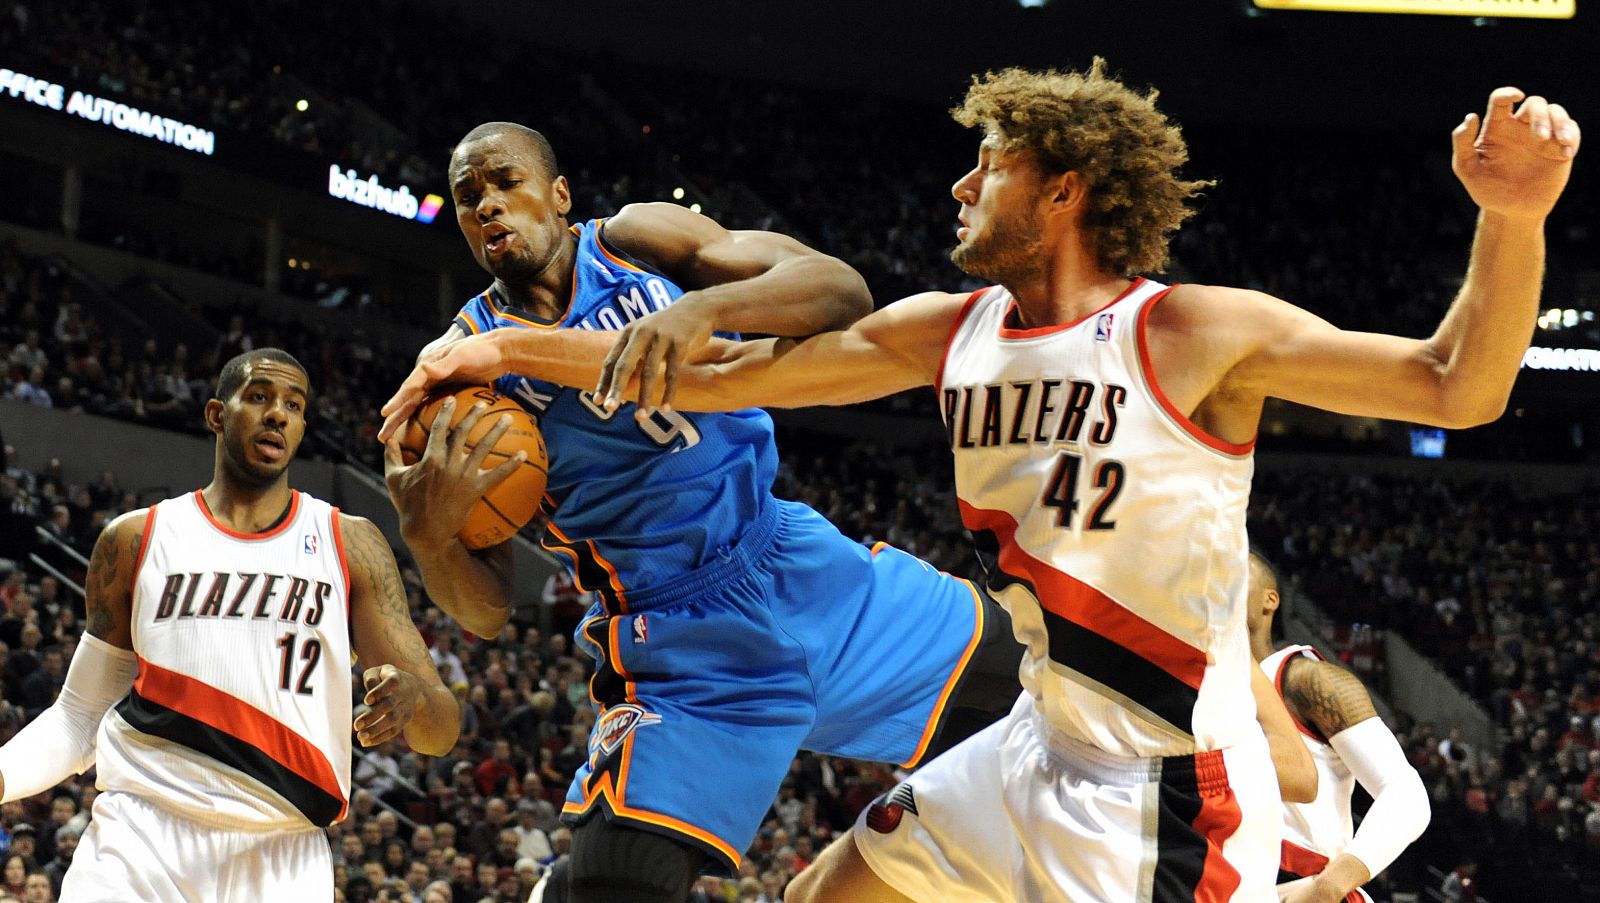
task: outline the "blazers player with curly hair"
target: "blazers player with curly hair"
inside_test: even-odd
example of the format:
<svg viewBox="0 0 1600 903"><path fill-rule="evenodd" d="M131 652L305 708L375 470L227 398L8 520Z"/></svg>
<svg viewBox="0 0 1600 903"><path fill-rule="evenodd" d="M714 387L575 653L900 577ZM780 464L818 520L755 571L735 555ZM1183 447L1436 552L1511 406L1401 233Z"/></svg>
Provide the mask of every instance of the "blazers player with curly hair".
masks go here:
<svg viewBox="0 0 1600 903"><path fill-rule="evenodd" d="M956 118L983 131L977 165L951 187L959 208L955 263L997 284L969 295L929 292L890 305L841 330L802 339L707 343L670 381L630 346L596 367L606 336L526 332L468 340L428 365L425 378L468 380L513 371L579 385L597 377L608 405L638 395L645 410L668 402L687 410L854 403L930 384L940 393L962 517L987 561L990 591L1008 610L1025 647L1021 695L1011 715L940 756L869 808L852 835L829 848L788 890L789 903L1274 900L1282 817L1266 743L1245 698L1255 668L1245 631L1248 570L1245 522L1258 420L1268 396L1343 413L1455 427L1484 423L1503 411L1539 310L1546 218L1565 187L1581 135L1563 107L1508 87L1491 92L1486 117L1469 114L1453 132L1453 170L1480 211L1463 287L1435 333L1424 340L1348 331L1262 292L1207 285L1166 286L1138 274L1159 266L1199 184L1177 175L1187 153L1177 130L1144 95L1110 78L1099 61L1085 73L1004 71L975 81Z"/></svg>

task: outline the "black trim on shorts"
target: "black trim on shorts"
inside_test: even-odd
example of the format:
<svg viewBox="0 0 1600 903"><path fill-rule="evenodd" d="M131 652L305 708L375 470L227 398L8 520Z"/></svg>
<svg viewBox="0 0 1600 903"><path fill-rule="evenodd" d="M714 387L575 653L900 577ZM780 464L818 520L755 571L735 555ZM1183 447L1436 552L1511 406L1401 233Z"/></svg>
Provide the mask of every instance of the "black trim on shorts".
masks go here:
<svg viewBox="0 0 1600 903"><path fill-rule="evenodd" d="M1157 861L1153 877L1151 903L1191 903L1204 875L1209 843L1192 827L1204 806L1199 792L1193 755L1163 758L1159 783Z"/></svg>
<svg viewBox="0 0 1600 903"><path fill-rule="evenodd" d="M600 596L604 610L609 615L624 614L623 601L611 584L611 573L600 563L592 541L585 540L563 541L552 531L547 529L542 544L548 549L566 551L574 560L574 575L582 590L595 592Z"/></svg>
<svg viewBox="0 0 1600 903"><path fill-rule="evenodd" d="M316 827L327 827L337 820L343 810L343 802L320 787L284 766L256 747L193 718L130 691L129 695L116 706L117 711L130 726L141 732L179 744L206 755L255 779L290 803Z"/></svg>

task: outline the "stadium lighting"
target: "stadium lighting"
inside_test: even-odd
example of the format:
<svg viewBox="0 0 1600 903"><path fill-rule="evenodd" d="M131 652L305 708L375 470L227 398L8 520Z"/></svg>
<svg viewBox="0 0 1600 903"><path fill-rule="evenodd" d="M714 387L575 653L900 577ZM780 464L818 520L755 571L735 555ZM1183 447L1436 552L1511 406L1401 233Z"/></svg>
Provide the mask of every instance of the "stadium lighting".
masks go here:
<svg viewBox="0 0 1600 903"><path fill-rule="evenodd" d="M1026 8L1040 8L1046 5L1050 0L1017 0L1019 6Z"/></svg>
<svg viewBox="0 0 1600 903"><path fill-rule="evenodd" d="M702 206L698 203L692 203L689 208L691 212L697 213L697 214L702 212Z"/></svg>
<svg viewBox="0 0 1600 903"><path fill-rule="evenodd" d="M685 195L685 190L681 187L677 187L673 189L672 195L675 200L682 200Z"/></svg>
<svg viewBox="0 0 1600 903"><path fill-rule="evenodd" d="M296 109L301 112L306 112L309 107L309 102L305 99L301 99L296 102Z"/></svg>

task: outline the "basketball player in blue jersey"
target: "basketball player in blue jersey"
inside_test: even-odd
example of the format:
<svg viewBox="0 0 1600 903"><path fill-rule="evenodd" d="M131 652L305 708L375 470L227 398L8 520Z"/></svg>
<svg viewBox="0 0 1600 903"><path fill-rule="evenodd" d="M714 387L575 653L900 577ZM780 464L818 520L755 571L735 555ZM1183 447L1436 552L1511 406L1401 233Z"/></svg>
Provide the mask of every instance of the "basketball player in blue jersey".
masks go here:
<svg viewBox="0 0 1600 903"><path fill-rule="evenodd" d="M573 901L682 901L701 868L735 870L799 749L912 766L930 755L952 710L977 710L993 721L1016 696L1019 652L1004 614L975 588L885 544L868 549L848 539L816 512L770 495L777 462L771 419L759 409L709 415L607 410L590 393L512 374L493 383L537 417L549 449L548 548L560 554L598 601L577 630L577 640L598 662L591 689L598 711L588 759L570 787L563 817L575 825L569 885ZM866 285L849 266L771 232L730 232L706 217L670 204L628 205L613 218L568 225L571 192L544 137L520 125L491 122L468 133L452 154L449 172L458 222L477 260L496 279L488 290L469 300L424 360L455 340L496 330L617 330L670 306L684 333L655 335L654 352L671 361L715 334L762 333L797 337L849 325L871 309ZM392 421L385 425L387 476L407 540L432 595L472 632L493 637L507 621L510 579L508 546L471 554L455 535L491 479L462 449L462 439L482 414L475 410L455 429L446 448L403 467Z"/></svg>

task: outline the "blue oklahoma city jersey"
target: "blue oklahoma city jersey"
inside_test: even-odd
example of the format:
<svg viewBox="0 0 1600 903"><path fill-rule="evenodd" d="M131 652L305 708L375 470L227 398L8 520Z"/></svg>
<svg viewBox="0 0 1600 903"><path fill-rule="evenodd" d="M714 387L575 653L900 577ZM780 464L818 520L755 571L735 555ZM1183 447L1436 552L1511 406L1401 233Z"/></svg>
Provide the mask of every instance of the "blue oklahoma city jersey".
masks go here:
<svg viewBox="0 0 1600 903"><path fill-rule="evenodd" d="M589 392L510 374L495 381L495 390L517 400L539 423L549 451L549 480L545 505L552 513L546 547L564 554L584 588L600 592L610 611L627 610L627 594L663 585L727 554L746 528L768 507L777 461L771 417L757 409L717 414L659 413L641 424L630 404L608 414ZM618 331L632 321L673 304L684 292L668 279L602 243L602 219L570 227L578 239L573 294L563 318L547 322L513 307L491 290L469 301L453 321L470 335L496 328L573 328Z"/></svg>

